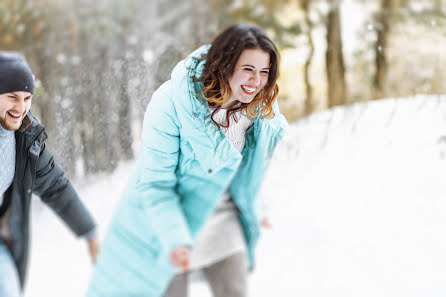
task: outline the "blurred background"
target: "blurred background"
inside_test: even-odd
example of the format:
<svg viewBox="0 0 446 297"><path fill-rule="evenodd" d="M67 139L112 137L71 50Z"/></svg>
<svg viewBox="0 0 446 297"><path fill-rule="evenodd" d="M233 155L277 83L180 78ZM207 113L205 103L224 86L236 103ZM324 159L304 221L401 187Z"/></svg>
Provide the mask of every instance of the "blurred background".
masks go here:
<svg viewBox="0 0 446 297"><path fill-rule="evenodd" d="M282 55L279 102L283 113L291 123L289 133L278 148L262 188L271 205L271 215L274 228L262 236L258 254L259 266L251 278L251 296L283 296L446 297L446 240L444 233L446 226L446 191L444 185L446 168L446 0L95 0L0 0L0 50L16 50L25 54L38 82L31 112L46 126L49 146L74 183L80 195L99 223L99 235L103 235L138 153L143 114L154 90L169 77L173 66L201 44L208 43L227 26L236 23L256 24L263 28L279 47ZM33 237L29 279L24 296L83 296L92 268L88 260L85 242L74 238L48 209L34 202L32 222ZM204 285L197 283L192 288L192 296L209 296Z"/></svg>
<svg viewBox="0 0 446 297"><path fill-rule="evenodd" d="M71 177L113 171L120 160L129 160L134 158L145 108L154 90L168 78L174 65L201 44L208 43L227 26L240 22L260 25L270 35L280 48L282 56L280 105L283 112L290 122L328 108L357 102L392 97L405 97L417 94L440 94L446 92L446 55L442 54L446 48L446 0L176 0L0 0L0 50L18 50L26 56L38 82L32 112L45 125L50 136L48 141L57 159Z"/></svg>

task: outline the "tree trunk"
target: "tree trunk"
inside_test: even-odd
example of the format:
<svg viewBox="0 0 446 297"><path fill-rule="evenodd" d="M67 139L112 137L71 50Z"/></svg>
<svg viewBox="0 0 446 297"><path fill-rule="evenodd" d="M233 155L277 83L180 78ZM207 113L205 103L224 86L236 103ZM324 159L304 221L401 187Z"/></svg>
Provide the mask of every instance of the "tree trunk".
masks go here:
<svg viewBox="0 0 446 297"><path fill-rule="evenodd" d="M130 106L131 102L130 97L128 90L128 83L130 79L129 69L129 65L130 61L126 57L125 53L129 50L125 37L128 33L129 28L129 24L125 21L121 23L124 30L123 34L119 38L120 42L123 47L121 55L121 73L120 82L118 82L120 86L118 100L119 101L118 108L118 132L120 143L120 147L121 155L122 159L127 160L133 159L132 140L133 140L131 128L131 118L130 113L131 111Z"/></svg>
<svg viewBox="0 0 446 297"><path fill-rule="evenodd" d="M50 83L52 71L51 56L45 53L50 42L49 37L53 32L47 30L42 33L42 39L40 42L33 44L35 48L34 52L35 62L32 66L36 77L41 83L41 89L44 94L38 94L36 100L33 101L32 106L33 110L36 110L40 120L47 130L50 130L54 128L54 121L55 113L51 97L49 94L51 88Z"/></svg>
<svg viewBox="0 0 446 297"><path fill-rule="evenodd" d="M302 0L301 5L304 12L304 20L306 27L306 32L305 32L307 39L309 51L304 67L304 77L306 94L305 103L305 115L309 115L314 111L313 92L310 79L310 68L312 60L314 53L314 45L312 37L312 32L313 26L309 16L309 8L310 0Z"/></svg>
<svg viewBox="0 0 446 297"><path fill-rule="evenodd" d="M73 72L73 66L69 59L69 57L73 56L73 49L71 41L73 37L71 36L72 32L68 27L71 25L69 21L64 21L62 26L67 28L61 32L69 32L71 33L60 37L61 43L61 52L66 53L67 58L67 62L57 67L63 79L54 79L57 83L54 88L54 90L49 90L49 94L56 94L60 96L60 101L53 103L56 113L54 117L55 128L53 131L54 138L57 142L58 150L54 150L54 156L55 158L65 170L67 176L71 178L75 175L76 167L75 168L76 157L74 141L74 132L76 123L75 118L75 108L72 103L77 99L73 94L73 87L67 80Z"/></svg>
<svg viewBox="0 0 446 297"><path fill-rule="evenodd" d="M110 67L107 65L112 65L112 55L110 47L102 45L96 48L97 52L100 55L95 57L98 62L96 70L92 72L92 76L98 73L102 73L102 78L97 82L97 86L94 91L94 96L97 96L97 91L100 90L102 98L96 102L96 107L90 112L93 116L93 121L94 137L90 140L92 140L95 152L95 173L103 171L112 172L116 167L119 160L119 155L118 150L119 144L117 144L115 140L117 137L117 122L112 115L113 115L113 111L115 99L114 95L116 90L109 83L111 74L109 71Z"/></svg>
<svg viewBox="0 0 446 297"><path fill-rule="evenodd" d="M84 22L87 17L86 12L91 8L90 4L77 0L75 5L76 21L79 27L77 30L78 34L77 39L77 49L82 61L77 67L76 76L76 81L79 85L78 94L78 109L77 120L81 145L81 152L84 170L84 174L96 173L98 170L96 162L95 139L95 132L94 119L97 114L98 107L96 92L97 86L93 84L94 81L92 72L96 73L97 62L96 57L92 57L91 52L97 52L91 50L90 46L89 33L85 28Z"/></svg>
<svg viewBox="0 0 446 297"><path fill-rule="evenodd" d="M327 41L326 60L328 92L328 107L331 107L345 104L347 95L345 76L345 72L342 48L341 27L340 19L339 0L333 0L330 11L328 15L327 28Z"/></svg>
<svg viewBox="0 0 446 297"><path fill-rule="evenodd" d="M385 87L387 68L386 54L387 44L387 39L389 28L389 18L391 6L391 0L381 0L380 10L378 14L377 39L375 46L375 61L376 71L374 81L374 99L384 98L386 94Z"/></svg>
<svg viewBox="0 0 446 297"><path fill-rule="evenodd" d="M118 111L118 132L119 136L122 159L127 160L133 159L132 140L133 140L131 128L130 104L130 100L127 88L128 83L129 79L128 69L128 65L124 61L123 68L122 79L120 87L120 91Z"/></svg>

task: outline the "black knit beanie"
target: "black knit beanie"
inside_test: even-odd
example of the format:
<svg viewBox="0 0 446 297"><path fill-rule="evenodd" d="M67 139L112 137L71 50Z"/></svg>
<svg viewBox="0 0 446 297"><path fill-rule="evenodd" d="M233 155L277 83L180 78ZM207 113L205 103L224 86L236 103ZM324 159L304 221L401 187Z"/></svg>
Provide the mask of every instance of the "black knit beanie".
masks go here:
<svg viewBox="0 0 446 297"><path fill-rule="evenodd" d="M24 57L20 54L16 52L10 52L0 51L0 94L8 93L18 91L24 91L33 94L34 90L34 80L33 75Z"/></svg>

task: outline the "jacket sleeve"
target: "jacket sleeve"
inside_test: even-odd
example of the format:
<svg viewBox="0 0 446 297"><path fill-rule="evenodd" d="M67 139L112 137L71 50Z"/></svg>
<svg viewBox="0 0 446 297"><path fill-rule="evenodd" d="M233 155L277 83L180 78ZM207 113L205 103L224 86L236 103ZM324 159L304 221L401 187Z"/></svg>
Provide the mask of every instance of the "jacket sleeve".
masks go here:
<svg viewBox="0 0 446 297"><path fill-rule="evenodd" d="M172 99L168 91L169 83L167 82L154 93L145 113L142 136L142 143L140 159L138 161L139 172L135 186L130 189L130 198L138 207L142 208L161 243L162 249L169 254L175 247L192 245L192 240L181 205L180 198L175 189L177 182L176 170L178 165L179 149L179 123Z"/></svg>
<svg viewBox="0 0 446 297"><path fill-rule="evenodd" d="M68 179L64 175L64 173L60 166L55 162L51 153L44 143L36 164L36 176L33 191L62 219L77 236L87 236L93 232L95 225L92 217L81 201Z"/></svg>

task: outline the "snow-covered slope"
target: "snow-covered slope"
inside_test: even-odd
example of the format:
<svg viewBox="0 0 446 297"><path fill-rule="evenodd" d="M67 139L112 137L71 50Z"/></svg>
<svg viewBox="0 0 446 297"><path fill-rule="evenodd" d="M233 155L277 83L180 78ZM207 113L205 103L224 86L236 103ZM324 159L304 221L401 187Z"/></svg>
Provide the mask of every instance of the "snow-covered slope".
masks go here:
<svg viewBox="0 0 446 297"><path fill-rule="evenodd" d="M446 167L446 96L418 96L411 98L381 100L336 108L316 114L292 124L288 134L277 150L262 190L270 202L273 229L264 233L259 247L257 268L251 280L251 297L272 296L362 296L421 296L446 296L446 191L445 187ZM47 208L34 202L33 215L33 243L29 280L25 296L83 296L91 269L84 242L73 238ZM132 162L120 166L116 172L108 176L96 176L76 183L84 200L101 224L99 230L101 235L131 170ZM191 296L210 296L203 284L194 284Z"/></svg>

